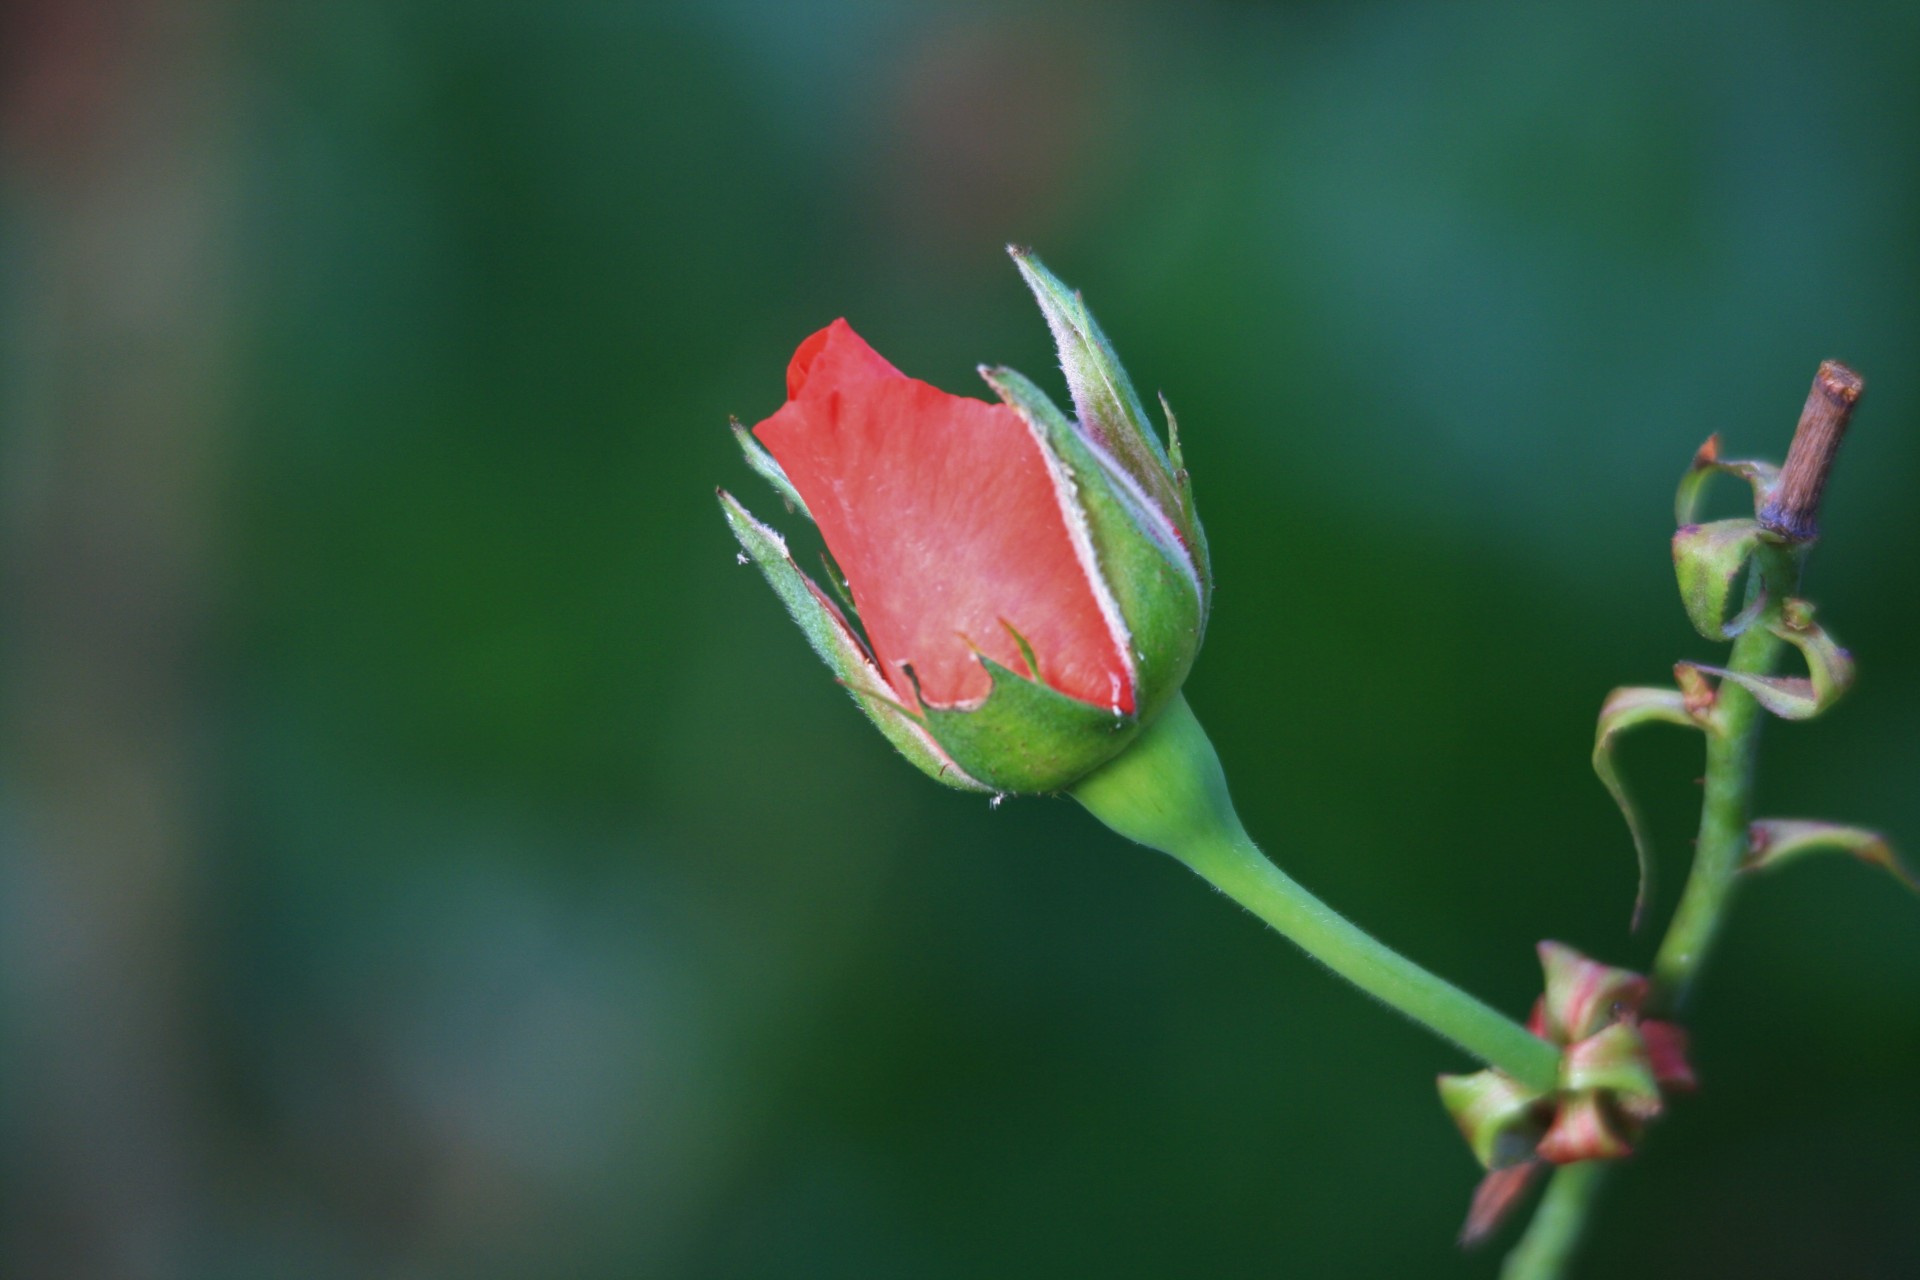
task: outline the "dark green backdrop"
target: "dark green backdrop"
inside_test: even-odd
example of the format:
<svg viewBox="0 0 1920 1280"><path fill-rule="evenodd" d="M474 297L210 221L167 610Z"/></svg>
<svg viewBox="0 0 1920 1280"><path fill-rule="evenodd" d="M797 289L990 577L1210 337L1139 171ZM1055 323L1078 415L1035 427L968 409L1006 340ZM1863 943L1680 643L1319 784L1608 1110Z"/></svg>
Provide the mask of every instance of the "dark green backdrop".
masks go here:
<svg viewBox="0 0 1920 1280"><path fill-rule="evenodd" d="M1835 483L1809 590L1861 664L1856 692L1827 720L1769 729L1761 785L1772 812L1877 824L1920 854L1920 359L1920 10L1909 4L915 4L900 2L40 4L15 5L5 100L0 496L7 540L5 774L0 774L1 1262L19 1276L468 1277L1491 1276L1498 1259L1450 1247L1477 1171L1432 1094L1461 1057L1336 983L1168 860L1119 843L1064 800L983 801L937 789L892 755L813 658L721 524L716 482L780 517L724 430L773 411L797 340L840 314L906 371L977 394L976 363L1009 362L1060 391L1046 332L1001 247L1025 241L1087 296L1140 382L1177 408L1220 583L1190 698L1225 757L1247 823L1289 870L1388 940L1515 1013L1538 991L1532 943L1549 936L1634 966L1632 849L1586 761L1600 697L1716 652L1687 628L1666 557L1673 483L1703 436L1777 455L1820 358L1847 358L1871 385ZM1866 868L1836 860L1757 882L1742 901L1693 1018L1704 1094L1680 1107L1607 1201L1586 1276L1901 1277L1920 1272L1920 905ZM1625 748L1660 846L1663 914L1685 868L1698 743L1655 729Z"/></svg>

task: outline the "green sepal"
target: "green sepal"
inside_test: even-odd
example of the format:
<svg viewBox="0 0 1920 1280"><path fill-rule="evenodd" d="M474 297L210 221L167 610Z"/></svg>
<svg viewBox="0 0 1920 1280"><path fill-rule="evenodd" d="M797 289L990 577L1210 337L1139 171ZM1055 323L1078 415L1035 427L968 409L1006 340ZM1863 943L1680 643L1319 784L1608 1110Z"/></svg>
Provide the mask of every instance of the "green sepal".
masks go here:
<svg viewBox="0 0 1920 1280"><path fill-rule="evenodd" d="M1563 944L1547 939L1536 946L1546 980L1542 1010L1545 1016L1547 1038L1557 1043L1572 1044L1592 1036L1621 1015L1637 1012L1649 992L1648 980L1642 975L1598 962Z"/></svg>
<svg viewBox="0 0 1920 1280"><path fill-rule="evenodd" d="M1168 451L1180 503L1182 527L1189 538L1188 545L1201 582L1203 620L1210 607L1213 584L1209 546L1204 530L1198 518L1190 473L1186 466L1181 445L1177 420L1165 395L1158 396L1168 429Z"/></svg>
<svg viewBox="0 0 1920 1280"><path fill-rule="evenodd" d="M776 459L766 450L743 424L734 418L729 425L749 467L771 485L781 497L788 510L805 516L809 521L814 520L805 503Z"/></svg>
<svg viewBox="0 0 1920 1280"><path fill-rule="evenodd" d="M1142 403L1114 349L1079 296L1050 272L1028 249L1009 245L1009 252L1044 314L1053 336L1079 422L1169 518L1182 521L1182 532L1189 547L1198 542L1197 527L1186 527L1169 457L1148 422Z"/></svg>
<svg viewBox="0 0 1920 1280"><path fill-rule="evenodd" d="M1548 1096L1530 1089L1502 1073L1490 1069L1467 1075L1440 1075L1437 1082L1441 1100L1481 1165L1490 1171L1508 1168L1533 1159L1535 1146L1548 1129Z"/></svg>
<svg viewBox="0 0 1920 1280"><path fill-rule="evenodd" d="M1205 616L1202 581L1176 531L1150 507L1110 459L1080 433L1043 391L1020 373L1006 368L981 368L980 373L1000 398L1029 424L1052 463L1064 470L1085 520L1101 579L1113 598L1127 629L1136 679L1136 713L1142 721L1151 720L1185 680L1201 642Z"/></svg>
<svg viewBox="0 0 1920 1280"><path fill-rule="evenodd" d="M1779 475L1779 468L1770 463L1757 460L1721 460L1719 456L1719 438L1716 434L1709 437L1696 453L1691 466L1679 485L1675 504L1676 524L1682 526L1693 524L1706 486L1716 474L1733 475L1748 482L1753 490L1755 510L1759 510L1771 496Z"/></svg>
<svg viewBox="0 0 1920 1280"><path fill-rule="evenodd" d="M1636 1120L1645 1121L1657 1115L1663 1104L1660 1090L1650 1063L1646 1044L1637 1027L1621 1020L1566 1048L1562 1060L1562 1090L1570 1094L1589 1089L1607 1092L1621 1109Z"/></svg>
<svg viewBox="0 0 1920 1280"><path fill-rule="evenodd" d="M1920 878L1900 860L1885 837L1875 831L1818 821L1773 819L1754 822L1749 828L1748 851L1741 870L1752 872L1770 870L1808 854L1824 852L1842 852L1887 871L1910 890L1920 894Z"/></svg>
<svg viewBox="0 0 1920 1280"><path fill-rule="evenodd" d="M836 606L792 560L782 536L757 520L725 490L717 493L729 525L747 556L758 566L815 651L887 740L916 767L937 781L962 790L990 790L944 752L919 719L899 703L865 647Z"/></svg>
<svg viewBox="0 0 1920 1280"><path fill-rule="evenodd" d="M1689 619L1702 636L1715 640L1731 640L1751 625L1764 605L1764 594L1756 592L1751 602L1731 618L1727 616L1729 601L1764 533L1753 519L1735 519L1684 525L1673 535L1672 550L1678 584Z"/></svg>
<svg viewBox="0 0 1920 1280"><path fill-rule="evenodd" d="M1535 1149L1541 1157L1553 1164L1565 1164L1588 1160L1623 1158L1632 1155L1632 1148L1618 1130L1615 1111L1597 1090L1568 1095L1555 1113L1553 1125Z"/></svg>
<svg viewBox="0 0 1920 1280"><path fill-rule="evenodd" d="M1625 818L1634 844L1639 870L1639 880L1629 929L1638 929L1651 891L1654 865L1650 837L1613 759L1614 738L1623 731L1648 723L1666 723L1695 728L1705 727L1693 707L1698 704L1680 690L1648 687L1626 687L1613 690L1604 702L1598 720L1591 765Z"/></svg>
<svg viewBox="0 0 1920 1280"><path fill-rule="evenodd" d="M1856 673L1851 655L1813 620L1813 606L1804 600L1785 600L1778 615L1768 622L1769 630L1799 651L1809 668L1807 677L1762 676L1701 664L1692 664L1698 669L1745 688L1768 712L1787 720L1807 720L1824 712L1850 688Z"/></svg>
<svg viewBox="0 0 1920 1280"><path fill-rule="evenodd" d="M1016 793L1056 792L1073 783L1121 751L1138 732L1142 720L1081 701L1014 672L982 654L975 655L992 680L991 692L978 706L944 708L921 702L920 717L937 743L963 769L995 791Z"/></svg>
<svg viewBox="0 0 1920 1280"><path fill-rule="evenodd" d="M828 553L823 549L819 556L823 572L829 587L846 616L858 619L858 609L852 595L850 585Z"/></svg>

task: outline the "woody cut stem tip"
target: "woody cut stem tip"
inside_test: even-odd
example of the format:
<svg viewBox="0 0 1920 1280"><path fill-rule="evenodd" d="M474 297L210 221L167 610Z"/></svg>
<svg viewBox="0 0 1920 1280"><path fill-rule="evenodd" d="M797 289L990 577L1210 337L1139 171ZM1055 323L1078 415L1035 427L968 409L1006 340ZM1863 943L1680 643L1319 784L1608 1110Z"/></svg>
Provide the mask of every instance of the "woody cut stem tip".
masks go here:
<svg viewBox="0 0 1920 1280"><path fill-rule="evenodd" d="M1758 516L1761 526L1789 541L1802 544L1814 542L1819 536L1818 517L1822 495L1854 409L1865 387L1862 377L1839 361L1826 360L1816 374L1778 482Z"/></svg>

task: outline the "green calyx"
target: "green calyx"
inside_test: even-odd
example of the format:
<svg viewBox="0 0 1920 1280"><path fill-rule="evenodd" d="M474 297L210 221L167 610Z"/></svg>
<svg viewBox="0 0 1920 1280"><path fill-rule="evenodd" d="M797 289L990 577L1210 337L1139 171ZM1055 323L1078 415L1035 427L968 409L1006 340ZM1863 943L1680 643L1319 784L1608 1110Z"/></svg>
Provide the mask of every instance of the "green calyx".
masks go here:
<svg viewBox="0 0 1920 1280"><path fill-rule="evenodd" d="M1137 716L1120 715L1066 695L982 656L979 660L994 682L989 696L975 708L941 708L922 703L919 713L929 733L963 768L997 792L1038 793L1058 791L1113 757L1134 739L1142 724Z"/></svg>

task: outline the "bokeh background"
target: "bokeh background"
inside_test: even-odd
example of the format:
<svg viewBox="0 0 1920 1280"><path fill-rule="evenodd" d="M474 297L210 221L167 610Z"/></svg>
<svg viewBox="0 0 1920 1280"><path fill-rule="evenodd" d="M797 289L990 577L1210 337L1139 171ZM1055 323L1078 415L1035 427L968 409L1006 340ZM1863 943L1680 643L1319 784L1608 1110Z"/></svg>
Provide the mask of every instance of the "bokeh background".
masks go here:
<svg viewBox="0 0 1920 1280"><path fill-rule="evenodd" d="M12 0L0 25L0 1012L0 1272L21 1277L1491 1276L1498 1258L1450 1246L1477 1171L1433 1099L1432 1076L1464 1060L1328 978L1168 860L1119 843L1064 800L987 803L929 785L863 722L735 551L711 497L719 482L782 514L740 463L724 424L772 412L796 341L841 314L903 368L960 392L988 359L1058 382L1044 328L1000 246L1027 241L1088 296L1140 382L1179 410L1220 580L1213 626L1189 693L1227 760L1247 822L1292 872L1392 942L1512 1011L1533 997L1540 936L1643 965L1653 940L1627 936L1632 852L1585 759L1600 697L1716 652L1687 629L1666 561L1673 482L1708 431L1737 453L1780 453L1820 358L1855 362L1872 387L1836 479L1809 589L1862 662L1857 692L1828 720L1769 731L1761 792L1770 811L1876 824L1920 852L1920 76L1920 9L1908 3L907 3L902 0L464 3ZM1751 885L1693 1017L1704 1094L1675 1113L1607 1200L1585 1276L1899 1277L1920 1271L1920 905L1868 868L1836 860ZM1682 879L1698 743L1658 729L1625 748L1660 844L1662 913Z"/></svg>

